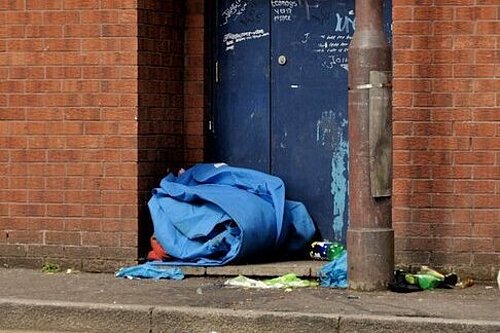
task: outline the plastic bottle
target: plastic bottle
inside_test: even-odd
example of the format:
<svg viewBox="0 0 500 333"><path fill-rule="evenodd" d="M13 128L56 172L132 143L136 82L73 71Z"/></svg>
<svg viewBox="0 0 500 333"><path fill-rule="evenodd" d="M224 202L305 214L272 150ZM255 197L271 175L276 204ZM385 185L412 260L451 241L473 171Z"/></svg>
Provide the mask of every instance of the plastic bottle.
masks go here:
<svg viewBox="0 0 500 333"><path fill-rule="evenodd" d="M430 289L434 289L438 287L441 280L438 278L432 275L426 274L415 274L414 276L416 277L418 285L423 289L426 290Z"/></svg>
<svg viewBox="0 0 500 333"><path fill-rule="evenodd" d="M330 261L332 261L340 257L345 250L345 248L342 244L337 242L334 242L328 247L327 252L327 259Z"/></svg>

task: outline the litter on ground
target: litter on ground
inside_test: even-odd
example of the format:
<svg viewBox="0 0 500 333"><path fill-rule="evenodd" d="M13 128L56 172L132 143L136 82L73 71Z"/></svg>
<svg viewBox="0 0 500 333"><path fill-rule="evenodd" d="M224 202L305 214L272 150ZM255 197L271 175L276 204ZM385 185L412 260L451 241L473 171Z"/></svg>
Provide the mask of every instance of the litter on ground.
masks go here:
<svg viewBox="0 0 500 333"><path fill-rule="evenodd" d="M289 273L282 276L270 279L258 280L246 277L247 276L240 275L234 278L228 279L224 284L227 286L249 288L272 289L302 288L309 287L317 287L318 283L315 281L306 279L302 279L298 277L293 273Z"/></svg>

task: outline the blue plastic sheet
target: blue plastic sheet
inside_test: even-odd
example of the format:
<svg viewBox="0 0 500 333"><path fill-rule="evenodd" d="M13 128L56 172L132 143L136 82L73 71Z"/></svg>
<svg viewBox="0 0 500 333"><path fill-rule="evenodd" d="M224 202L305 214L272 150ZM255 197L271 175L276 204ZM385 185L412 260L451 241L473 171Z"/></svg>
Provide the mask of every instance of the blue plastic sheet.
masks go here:
<svg viewBox="0 0 500 333"><path fill-rule="evenodd" d="M322 267L318 273L320 281L321 286L336 288L348 288L347 267L347 251L344 251L344 253L336 259L326 264Z"/></svg>
<svg viewBox="0 0 500 333"><path fill-rule="evenodd" d="M154 227L154 232L158 241L169 255L175 259L169 263L177 265L189 265L212 266L223 265L233 261L268 257L279 252L287 253L297 251L309 243L315 232L315 227L304 205L298 202L285 200L285 187L282 180L276 177L250 169L231 167L225 164L197 164L177 177L172 174L167 175L160 183L160 187L153 190L153 194L148 204Z"/></svg>
<svg viewBox="0 0 500 333"><path fill-rule="evenodd" d="M166 265L162 262L147 262L140 265L126 267L121 269L117 272L115 274L116 277L120 277L132 279L155 279L153 280L166 279L181 280L185 277L182 271L179 267L171 267Z"/></svg>

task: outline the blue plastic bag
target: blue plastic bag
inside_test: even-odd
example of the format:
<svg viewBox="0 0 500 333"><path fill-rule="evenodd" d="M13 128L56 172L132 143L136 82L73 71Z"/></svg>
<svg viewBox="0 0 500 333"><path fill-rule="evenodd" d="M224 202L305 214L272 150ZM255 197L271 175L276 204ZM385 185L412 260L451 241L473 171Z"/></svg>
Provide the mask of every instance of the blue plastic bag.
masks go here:
<svg viewBox="0 0 500 333"><path fill-rule="evenodd" d="M334 260L326 264L322 267L318 273L320 281L321 286L336 288L348 288L347 267L347 251L344 251L344 253Z"/></svg>
<svg viewBox="0 0 500 333"><path fill-rule="evenodd" d="M171 267L162 262L156 262L147 262L143 264L134 266L126 267L121 269L117 272L115 274L116 277L122 277L132 279L155 279L153 280L166 279L181 280L185 277L182 271L179 267Z"/></svg>

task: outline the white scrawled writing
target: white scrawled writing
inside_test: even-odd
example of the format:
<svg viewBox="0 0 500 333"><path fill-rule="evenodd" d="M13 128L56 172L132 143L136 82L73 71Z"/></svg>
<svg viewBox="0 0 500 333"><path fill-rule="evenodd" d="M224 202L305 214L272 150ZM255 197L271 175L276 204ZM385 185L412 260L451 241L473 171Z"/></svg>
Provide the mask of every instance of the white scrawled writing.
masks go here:
<svg viewBox="0 0 500 333"><path fill-rule="evenodd" d="M350 10L352 11L349 11L349 15L345 15L343 17L340 13L336 13L336 26L335 31L349 34L350 32L355 30L355 24L354 11Z"/></svg>
<svg viewBox="0 0 500 333"><path fill-rule="evenodd" d="M247 7L247 3L245 1L241 0L235 0L229 7L222 12L222 19L223 21L221 25L226 25L229 21L232 18L236 19L238 17L243 13L244 13Z"/></svg>
<svg viewBox="0 0 500 333"><path fill-rule="evenodd" d="M348 48L350 41L353 38L349 35L320 35L320 40L317 44L317 48L313 49L313 52L318 53L347 53Z"/></svg>
<svg viewBox="0 0 500 333"><path fill-rule="evenodd" d="M272 14L272 20L275 22L291 22L293 17L293 12L295 8L299 5L299 0L271 0Z"/></svg>
<svg viewBox="0 0 500 333"><path fill-rule="evenodd" d="M298 6L298 1L301 1L299 0L272 0L271 3L271 5L273 8L278 7L293 8Z"/></svg>
<svg viewBox="0 0 500 333"><path fill-rule="evenodd" d="M319 8L321 0L314 0L310 2L309 0L298 0L300 6L304 6L306 13L307 20L310 20L311 18L311 8Z"/></svg>
<svg viewBox="0 0 500 333"><path fill-rule="evenodd" d="M327 69L332 69L340 67L348 71L348 48L352 39L352 35L355 29L355 22L354 13L351 9L346 16L339 13L331 16L333 20L330 23L330 30L322 34L313 34L309 32L303 34L300 43L310 45L312 52L321 56L322 60L321 66Z"/></svg>
<svg viewBox="0 0 500 333"><path fill-rule="evenodd" d="M262 29L257 29L257 30L249 32L233 33L229 33L224 35L223 40L226 46L226 51L233 50L234 50L236 44L245 41L257 39L264 37L269 35L269 32L266 32Z"/></svg>

